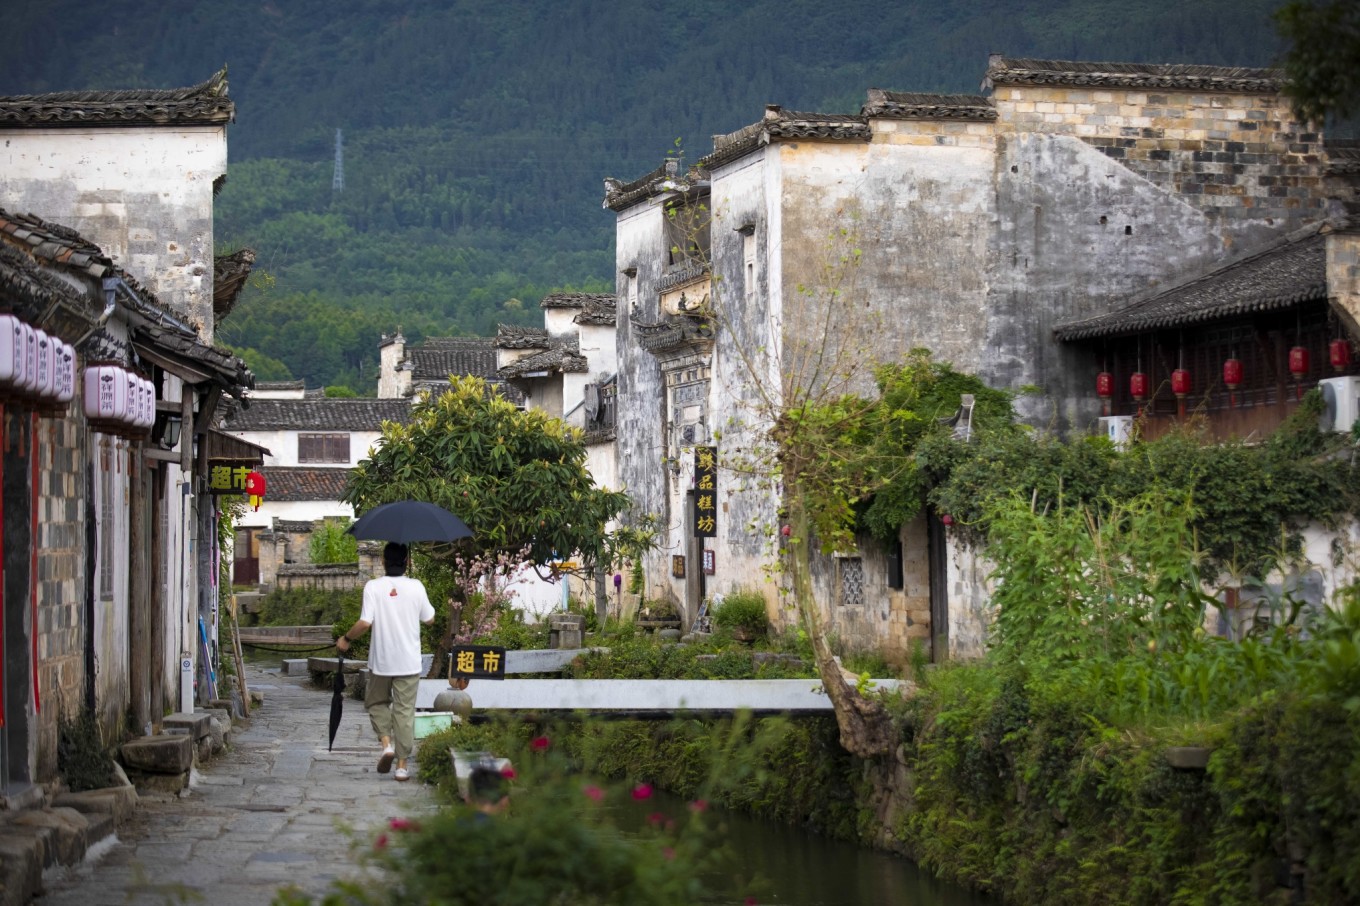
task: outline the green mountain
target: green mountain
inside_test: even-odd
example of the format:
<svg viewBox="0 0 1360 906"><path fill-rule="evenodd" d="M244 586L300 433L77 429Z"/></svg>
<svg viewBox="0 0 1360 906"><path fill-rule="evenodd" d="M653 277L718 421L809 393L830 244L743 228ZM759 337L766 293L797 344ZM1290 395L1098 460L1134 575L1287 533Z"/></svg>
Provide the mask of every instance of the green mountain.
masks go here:
<svg viewBox="0 0 1360 906"><path fill-rule="evenodd" d="M755 122L768 102L797 110L857 112L868 87L913 91L977 92L989 52L1046 58L1262 66L1274 63L1282 49L1269 14L1279 0L847 0L839 5L803 0L661 3L654 0L440 0L420 3L371 0L265 0L256 4L53 0L6 9L0 37L0 94L194 85L226 62L238 119L229 132L231 165L217 208L219 244L253 247L273 282L259 279L218 333L266 379L304 378L310 386L342 384L373 393L379 335L400 326L407 337L491 333L497 323L542 324L536 302L552 290L610 291L613 287L612 216L601 208L604 176L634 179L656 166L679 139L693 159L711 150L711 136ZM344 188L333 190L337 129L343 133Z"/></svg>

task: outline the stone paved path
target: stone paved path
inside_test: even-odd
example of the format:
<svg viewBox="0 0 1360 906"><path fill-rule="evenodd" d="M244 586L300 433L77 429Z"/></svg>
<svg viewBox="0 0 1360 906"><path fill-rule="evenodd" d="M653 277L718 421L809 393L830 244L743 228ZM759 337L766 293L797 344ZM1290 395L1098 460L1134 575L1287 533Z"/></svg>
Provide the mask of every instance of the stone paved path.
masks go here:
<svg viewBox="0 0 1360 906"><path fill-rule="evenodd" d="M180 796L143 793L135 817L121 825L111 848L75 867L51 871L45 876L46 894L34 902L39 906L101 906L105 904L269 904L281 886L291 884L317 896L335 879L364 877L351 852L352 839L366 844L391 816L424 814L436 809L432 789L414 780L402 784L376 772L378 749L361 702L347 697L333 752L327 752L327 729L331 692L310 686L307 676L282 675L278 670L247 665L247 685L265 696L248 721L236 723L229 751L199 768L189 790Z"/></svg>

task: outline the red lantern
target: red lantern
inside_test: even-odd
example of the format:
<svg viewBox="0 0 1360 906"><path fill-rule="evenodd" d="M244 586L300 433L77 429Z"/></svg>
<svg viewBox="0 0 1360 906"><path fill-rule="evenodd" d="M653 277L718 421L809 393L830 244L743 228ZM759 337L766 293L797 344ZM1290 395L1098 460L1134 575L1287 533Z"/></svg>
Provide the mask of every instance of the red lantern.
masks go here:
<svg viewBox="0 0 1360 906"><path fill-rule="evenodd" d="M1301 380L1309 371L1309 352L1307 348L1302 346L1293 346L1289 352L1289 370L1296 380Z"/></svg>
<svg viewBox="0 0 1360 906"><path fill-rule="evenodd" d="M1243 383L1243 367L1241 362L1234 358L1230 358L1223 363L1223 381L1226 387L1230 390L1235 390Z"/></svg>
<svg viewBox="0 0 1360 906"><path fill-rule="evenodd" d="M1351 363L1351 347L1349 341L1345 339L1334 339L1329 345L1329 356L1332 367L1338 372L1347 370Z"/></svg>
<svg viewBox="0 0 1360 906"><path fill-rule="evenodd" d="M1183 369L1175 369L1171 375L1171 386L1174 394L1179 398L1183 398L1191 392L1192 381L1190 371Z"/></svg>
<svg viewBox="0 0 1360 906"><path fill-rule="evenodd" d="M1147 396L1148 386L1148 379L1146 374L1140 371L1132 374L1130 378L1130 394L1136 400L1141 401Z"/></svg>
<svg viewBox="0 0 1360 906"><path fill-rule="evenodd" d="M265 495L266 485L265 477L257 471L252 471L246 476L245 489L250 505L257 511Z"/></svg>
<svg viewBox="0 0 1360 906"><path fill-rule="evenodd" d="M1108 399L1112 398L1114 391L1114 378L1112 374L1108 372L1102 372L1097 375L1096 384L1096 391L1099 398L1104 399Z"/></svg>

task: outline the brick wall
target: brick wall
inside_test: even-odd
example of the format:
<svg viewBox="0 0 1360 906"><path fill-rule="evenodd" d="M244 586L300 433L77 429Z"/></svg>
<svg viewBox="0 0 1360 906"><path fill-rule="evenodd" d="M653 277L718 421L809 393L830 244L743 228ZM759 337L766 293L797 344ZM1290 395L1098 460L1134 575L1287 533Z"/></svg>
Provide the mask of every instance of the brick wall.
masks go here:
<svg viewBox="0 0 1360 906"><path fill-rule="evenodd" d="M72 716L84 706L84 645L87 628L83 606L87 596L85 565L85 510L84 431L77 419L43 418L38 422L39 464L39 506L37 534L38 630L38 678L41 709L37 718L38 742L37 781L47 781L56 775L58 722L62 715Z"/></svg>
<svg viewBox="0 0 1360 906"><path fill-rule="evenodd" d="M1281 96L1110 88L1102 90L1064 86L1001 86L992 95L998 111L997 131L1065 134L1075 136L1151 182L1214 217L1227 221L1282 216L1285 226L1319 218L1327 207L1321 160L1321 135L1295 123Z"/></svg>

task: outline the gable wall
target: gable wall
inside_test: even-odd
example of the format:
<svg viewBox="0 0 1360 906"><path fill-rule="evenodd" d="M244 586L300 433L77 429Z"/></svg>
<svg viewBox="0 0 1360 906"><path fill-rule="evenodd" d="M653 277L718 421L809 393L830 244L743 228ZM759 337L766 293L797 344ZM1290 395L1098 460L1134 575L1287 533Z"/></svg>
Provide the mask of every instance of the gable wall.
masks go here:
<svg viewBox="0 0 1360 906"><path fill-rule="evenodd" d="M150 127L110 129L0 129L0 205L19 211L30 211L72 228L103 248L119 265L142 281L165 305L194 324L203 342L212 342L213 182L227 170L226 127Z"/></svg>

